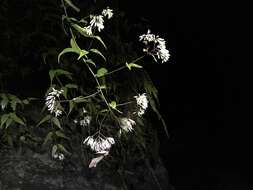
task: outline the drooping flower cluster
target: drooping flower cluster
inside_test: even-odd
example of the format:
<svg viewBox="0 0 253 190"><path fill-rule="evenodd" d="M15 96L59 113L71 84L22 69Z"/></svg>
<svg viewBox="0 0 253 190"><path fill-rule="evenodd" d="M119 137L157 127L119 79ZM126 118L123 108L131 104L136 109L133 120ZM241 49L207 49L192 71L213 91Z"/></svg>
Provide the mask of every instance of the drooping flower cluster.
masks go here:
<svg viewBox="0 0 253 190"><path fill-rule="evenodd" d="M90 15L90 20L91 18L89 25L85 27L84 28L84 29L88 35L92 35L94 29L97 29L99 32L104 29L104 17L107 17L107 19L111 19L113 15L113 10L108 7L107 8L103 10L101 15Z"/></svg>
<svg viewBox="0 0 253 190"><path fill-rule="evenodd" d="M136 100L137 105L139 109L137 113L139 117L140 116L141 117L145 112L145 111L148 107L148 100L146 94L147 93L143 93L143 94L140 95L140 93L138 96L134 96L134 97Z"/></svg>
<svg viewBox="0 0 253 190"><path fill-rule="evenodd" d="M131 132L133 130L133 126L136 125L136 122L133 120L129 118L123 117L125 118L120 118L119 123L120 121L120 127L126 132Z"/></svg>
<svg viewBox="0 0 253 190"><path fill-rule="evenodd" d="M106 155L108 154L110 149L113 144L115 144L114 138L110 137L102 138L104 137L99 136L95 138L93 136L89 136L84 140L83 144L84 144L90 147L95 153L100 154L106 154Z"/></svg>
<svg viewBox="0 0 253 190"><path fill-rule="evenodd" d="M53 88L51 89L53 90L49 93L48 94L46 98L46 103L45 103L47 107L49 112L52 114L54 113L56 118L57 117L59 116L63 113L62 112L58 107L59 107L59 103L57 99L64 91L62 90L57 90Z"/></svg>
<svg viewBox="0 0 253 190"><path fill-rule="evenodd" d="M142 34L144 35L139 36L139 40L143 42L146 47L146 48L143 49L143 51L154 56L157 56L158 59L161 59L162 63L167 62L170 57L169 49L168 51L166 48L166 41L162 38L161 38L157 35L151 34L149 29L147 32L147 34Z"/></svg>

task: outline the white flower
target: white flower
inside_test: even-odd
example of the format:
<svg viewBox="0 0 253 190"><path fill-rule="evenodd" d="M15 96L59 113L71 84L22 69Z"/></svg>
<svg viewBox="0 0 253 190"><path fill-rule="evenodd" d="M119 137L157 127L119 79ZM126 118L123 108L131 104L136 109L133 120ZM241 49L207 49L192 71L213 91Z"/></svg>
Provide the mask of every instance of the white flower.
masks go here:
<svg viewBox="0 0 253 190"><path fill-rule="evenodd" d="M157 57L162 60L162 63L167 62L170 57L170 54L168 50L164 48L162 48L158 50L157 53Z"/></svg>
<svg viewBox="0 0 253 190"><path fill-rule="evenodd" d="M111 137L104 138L100 137L94 138L93 136L89 136L84 140L83 144L84 144L90 147L91 149L92 150L97 153L102 154L104 152L109 152L109 151L111 147L115 142L113 138Z"/></svg>
<svg viewBox="0 0 253 190"><path fill-rule="evenodd" d="M92 35L92 26L90 25L88 26L83 28L85 31L87 35Z"/></svg>
<svg viewBox="0 0 253 190"><path fill-rule="evenodd" d="M123 130L127 132L131 132L133 129L133 125L136 125L136 122L133 120L129 118L120 118L120 126Z"/></svg>
<svg viewBox="0 0 253 190"><path fill-rule="evenodd" d="M137 106L138 104L139 109L137 114L139 115L137 116L142 116L145 112L145 111L148 107L148 101L147 97L145 93L141 94L141 95L139 94L138 96L134 96L134 97L136 100Z"/></svg>
<svg viewBox="0 0 253 190"><path fill-rule="evenodd" d="M62 111L60 110L55 110L55 117L57 117L61 115L62 113Z"/></svg>
<svg viewBox="0 0 253 190"><path fill-rule="evenodd" d="M144 35L139 36L139 40L143 42L146 46L147 47L143 49L143 51L148 53L154 56L157 56L158 59L161 59L162 63L166 62L168 61L170 57L169 50L166 49L166 41L162 38L160 38L160 37L150 33L150 29L149 31L148 29L147 34L142 34ZM152 49L149 48L151 47L147 45L151 44Z"/></svg>
<svg viewBox="0 0 253 190"><path fill-rule="evenodd" d="M56 118L62 114L62 111L58 109L58 105L59 103L56 98L59 98L60 94L61 94L65 91L61 90L60 91L53 88L52 87L52 91L49 93L48 94L46 98L46 103L45 103L48 109L48 110L51 114L54 113Z"/></svg>
<svg viewBox="0 0 253 190"><path fill-rule="evenodd" d="M91 116L86 116L81 120L80 121L80 125L83 126L89 126L90 123L92 118Z"/></svg>
<svg viewBox="0 0 253 190"><path fill-rule="evenodd" d="M90 23L90 27L95 28L97 28L99 32L103 29L104 29L104 20L102 15L94 16L95 15L90 15L91 20Z"/></svg>
<svg viewBox="0 0 253 190"><path fill-rule="evenodd" d="M60 160L64 160L65 157L61 152L58 156L59 161Z"/></svg>
<svg viewBox="0 0 253 190"><path fill-rule="evenodd" d="M102 11L102 14L103 16L109 18L107 19L111 19L113 15L113 10L108 7Z"/></svg>
<svg viewBox="0 0 253 190"><path fill-rule="evenodd" d="M111 144L115 144L115 142L114 138L111 137L107 137L106 140Z"/></svg>
<svg viewBox="0 0 253 190"><path fill-rule="evenodd" d="M150 34L150 29L149 31L148 29L147 34L142 34L144 35L139 36L139 40L141 41L146 45L150 42L156 41L155 40L155 35L154 34Z"/></svg>

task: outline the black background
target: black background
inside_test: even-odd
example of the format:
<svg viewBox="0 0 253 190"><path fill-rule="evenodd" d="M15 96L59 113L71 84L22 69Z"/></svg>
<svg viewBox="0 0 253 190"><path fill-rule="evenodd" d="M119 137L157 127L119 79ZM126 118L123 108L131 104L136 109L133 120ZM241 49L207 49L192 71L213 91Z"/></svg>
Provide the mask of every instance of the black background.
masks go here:
<svg viewBox="0 0 253 190"><path fill-rule="evenodd" d="M214 1L192 2L174 2L158 0L154 1L118 1L121 9L128 11L133 20L142 17L146 17L152 26L151 30L159 33L161 37L165 38L171 54L169 62L149 68L149 72L160 93L161 111L167 124L170 135L169 140L162 129L159 133L159 138L161 139L160 154L168 170L170 183L174 186L176 190L185 189L203 190L208 189L237 189L241 190L248 189L253 189L252 178L252 135L251 131L252 125L251 97L250 93L252 86L250 81L251 71L247 65L249 61L245 59L246 52L245 47L248 43L246 25L250 25L248 11L236 3L231 2L222 4Z"/></svg>
<svg viewBox="0 0 253 190"><path fill-rule="evenodd" d="M163 131L160 132L161 145L160 152L169 172L170 180L175 189L252 189L252 158L251 154L252 146L252 135L251 130L252 124L250 106L251 99L249 93L251 88L250 77L251 73L247 64L245 47L248 42L246 24L249 17L247 15L248 11L240 4L230 2L222 4L214 1L193 2L177 4L165 1L148 2L144 1L138 1L138 7L130 3L121 5L139 16L145 16L150 20L152 27L165 38L172 57L169 62L150 69L151 76L160 92L161 110L169 127L170 139L166 138Z"/></svg>

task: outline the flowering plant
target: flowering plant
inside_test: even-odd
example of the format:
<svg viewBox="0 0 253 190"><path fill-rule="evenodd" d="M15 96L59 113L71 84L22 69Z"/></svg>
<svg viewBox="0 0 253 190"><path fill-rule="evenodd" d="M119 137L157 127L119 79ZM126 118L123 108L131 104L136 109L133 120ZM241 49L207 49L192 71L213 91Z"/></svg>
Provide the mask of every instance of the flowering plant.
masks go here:
<svg viewBox="0 0 253 190"><path fill-rule="evenodd" d="M157 98L157 92L150 79L144 69L143 60L146 56L151 56L155 62L159 62L166 63L169 59L170 55L167 49L165 40L157 35L153 34L148 29L147 33L139 36L139 40L143 47L143 55L129 60L123 60L123 63L118 63L118 58L114 55L110 56L110 50L102 39L103 31L114 17L115 12L108 7L100 11L100 14L91 14L80 19L69 16L68 9L72 9L80 13L80 9L73 4L70 0L61 0L63 12L62 23L64 30L68 37L70 42L68 47L62 50L58 55L58 63L53 65L49 71L50 85L45 95L43 110L45 114L35 127L49 126L50 128L43 141L42 146L47 146L49 140L52 157L57 160L62 160L71 155L71 144L74 134L78 133L83 149L87 149L94 155L89 161L89 168L96 167L98 163L108 156L115 146L122 147L122 142L130 136L135 134L137 140L144 138L143 132L145 123L143 118L150 105L153 110L158 114L159 118L163 121L156 107L155 98ZM25 125L25 119L15 113L9 114L6 113L1 116L1 128L4 130L8 128L11 123ZM1 94L1 101L2 111L5 111L8 104L12 105L11 95ZM139 76L140 81L134 83L137 87L134 88L130 86L126 90L126 85L130 85L132 78L135 78ZM22 104L27 103L34 99L21 100L16 97L15 102Z"/></svg>

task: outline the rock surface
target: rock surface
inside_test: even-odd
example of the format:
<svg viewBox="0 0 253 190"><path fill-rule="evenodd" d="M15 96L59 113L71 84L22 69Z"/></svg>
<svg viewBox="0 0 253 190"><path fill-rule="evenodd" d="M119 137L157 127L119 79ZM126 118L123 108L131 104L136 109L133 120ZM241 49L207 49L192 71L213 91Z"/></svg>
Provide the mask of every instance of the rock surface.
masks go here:
<svg viewBox="0 0 253 190"><path fill-rule="evenodd" d="M125 170L124 177L116 171L105 171L99 165L97 168L89 169L82 166L77 161L73 166L69 163L53 160L47 155L33 153L32 155L22 154L18 154L17 152L9 151L0 151L0 190L101 190L99 189L108 190L126 190L124 189L133 190L169 190L171 189L168 183L168 177L166 169L160 162L153 168L144 164L140 164L133 169L131 166L131 170Z"/></svg>

